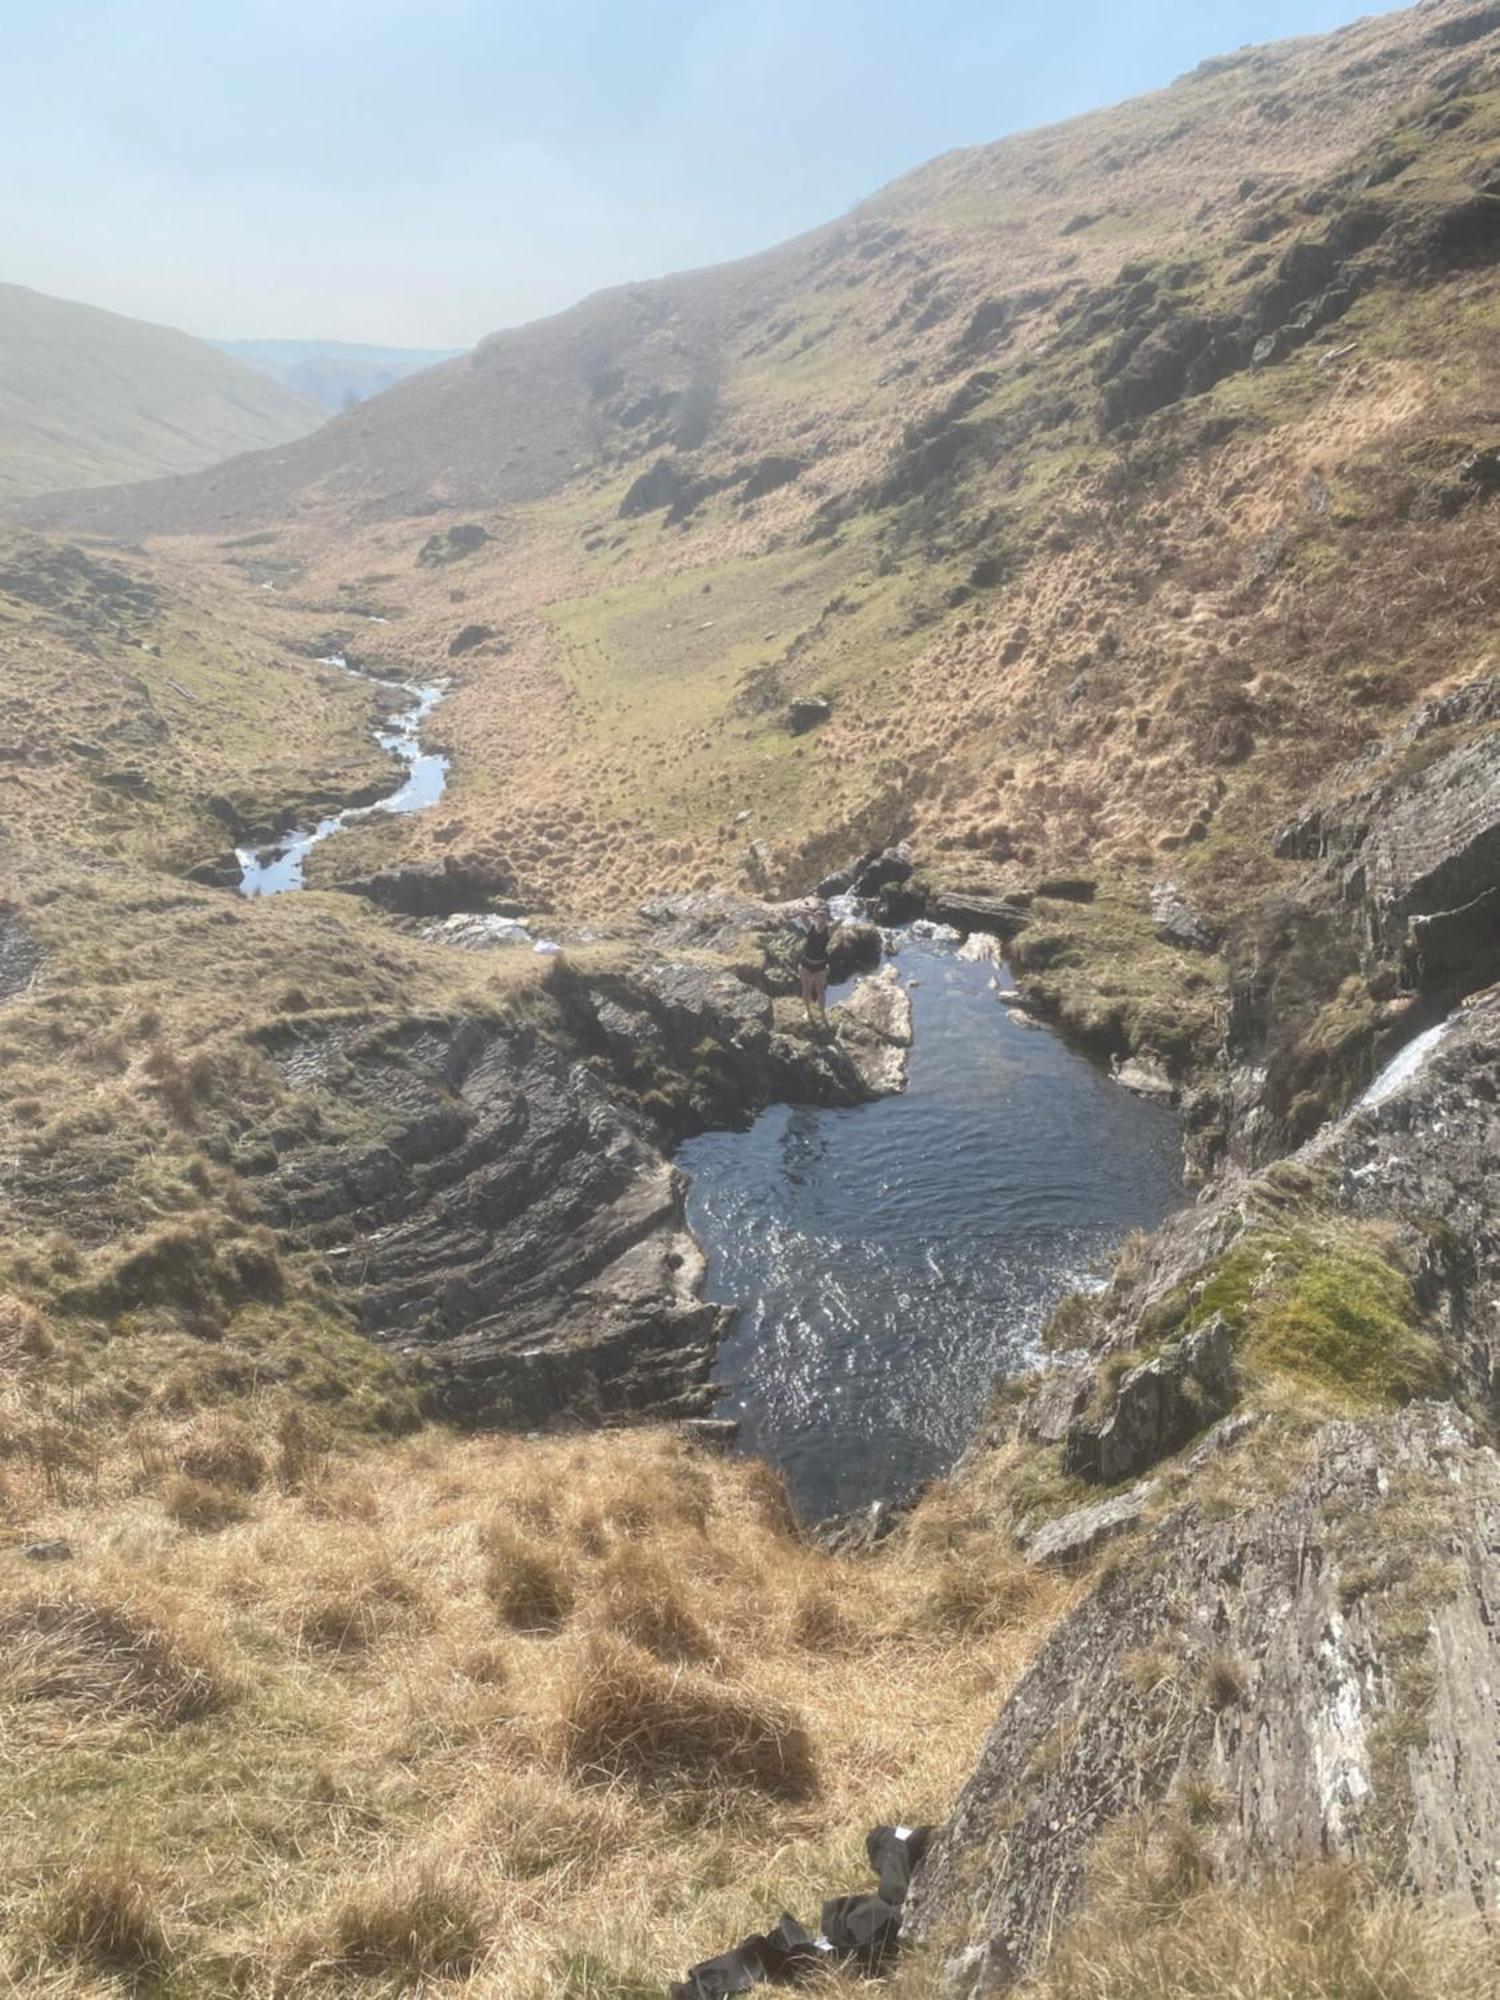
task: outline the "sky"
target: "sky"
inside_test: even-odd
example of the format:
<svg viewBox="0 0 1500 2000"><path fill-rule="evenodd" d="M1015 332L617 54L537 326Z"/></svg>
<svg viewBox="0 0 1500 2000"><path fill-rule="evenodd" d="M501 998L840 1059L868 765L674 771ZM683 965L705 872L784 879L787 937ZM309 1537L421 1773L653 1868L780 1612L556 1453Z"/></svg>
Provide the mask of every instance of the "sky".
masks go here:
<svg viewBox="0 0 1500 2000"><path fill-rule="evenodd" d="M1390 10L1375 0L733 0L0 0L0 278L217 338L319 338L434 347L468 347L486 332L560 309L599 287L746 255L835 217L885 183L939 153L1073 115L1163 85L1209 55Z"/></svg>

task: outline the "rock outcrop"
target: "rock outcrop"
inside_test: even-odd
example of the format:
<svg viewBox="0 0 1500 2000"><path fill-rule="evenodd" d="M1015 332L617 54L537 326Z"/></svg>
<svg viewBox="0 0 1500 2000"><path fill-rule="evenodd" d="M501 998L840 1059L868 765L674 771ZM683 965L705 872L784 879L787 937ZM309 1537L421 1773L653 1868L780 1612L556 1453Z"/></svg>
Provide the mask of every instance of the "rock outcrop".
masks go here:
<svg viewBox="0 0 1500 2000"><path fill-rule="evenodd" d="M0 1002L25 989L42 961L41 950L18 913L0 904Z"/></svg>
<svg viewBox="0 0 1500 2000"><path fill-rule="evenodd" d="M1215 1821L1199 1831L1206 1865L1228 1882L1331 1858L1360 1862L1429 1903L1492 1910L1500 1884L1500 1657L1493 1610L1500 1590L1500 1464L1449 1407L1425 1407L1383 1422L1329 1424L1311 1439L1283 1494L1268 1493L1241 1451L1242 1507L1223 1521L1194 1505L1165 1516L1055 1631L1007 1704L949 1820L936 1836L909 1908L908 1927L948 1960L947 1991L977 1998L1036 1968L1082 1896L1093 1843L1112 1825L1182 1812L1189 1792L1221 1801Z"/></svg>
<svg viewBox="0 0 1500 2000"><path fill-rule="evenodd" d="M290 1082L332 1088L370 1136L364 1145L247 1141L240 1164L270 1222L346 1291L369 1337L422 1360L444 1409L468 1419L531 1426L559 1417L695 1416L710 1410L713 1353L728 1313L698 1296L703 1264L683 1217L684 1179L670 1163L670 1145L691 1131L745 1122L773 1098L846 1104L900 1086L910 1027L905 993L883 981L848 1003L848 1032L816 1040L780 1031L774 998L724 959L657 960L642 952L614 971L585 974L556 959L548 983L560 1020L554 1031L469 1020L430 1020L374 1031L357 1022L286 1024L270 1047Z"/></svg>
<svg viewBox="0 0 1500 2000"><path fill-rule="evenodd" d="M1500 977L1500 677L1487 677L1423 707L1402 732L1331 783L1326 797L1280 831L1277 854L1313 864L1293 895L1276 898L1230 937L1231 997L1228 1044L1231 1080L1224 1117L1235 1159L1254 1164L1298 1143L1349 1102L1388 1053L1456 1001Z"/></svg>
<svg viewBox="0 0 1500 2000"><path fill-rule="evenodd" d="M911 1922L946 1969L944 1990L976 2000L1041 1967L1057 1933L1086 1901L1094 1845L1112 1829L1192 1843L1203 1874L1232 1885L1325 1860L1345 1861L1433 1906L1494 1913L1500 1895L1500 1648L1493 1611L1500 1586L1500 1465L1486 1426L1500 1410L1500 1181L1500 993L1429 1033L1357 1104L1297 1152L1252 1175L1230 1170L1212 1196L1167 1224L1104 1295L1076 1303L1064 1362L1021 1388L968 1459L994 1448L1048 1455L1071 1480L1121 1487L1081 1506L1056 1498L1014 1524L1027 1563L1093 1573L1091 1588L1051 1635L1008 1702L930 1857ZM1294 1418L1263 1392L1270 1378L1313 1392ZM1328 1393L1354 1416L1328 1420Z"/></svg>

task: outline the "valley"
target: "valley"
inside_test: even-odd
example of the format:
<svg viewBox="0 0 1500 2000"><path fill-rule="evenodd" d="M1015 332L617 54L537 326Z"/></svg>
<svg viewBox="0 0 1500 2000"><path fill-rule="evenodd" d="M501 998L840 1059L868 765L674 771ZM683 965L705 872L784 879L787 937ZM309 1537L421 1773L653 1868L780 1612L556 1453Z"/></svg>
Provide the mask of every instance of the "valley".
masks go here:
<svg viewBox="0 0 1500 2000"><path fill-rule="evenodd" d="M1500 1993L1496 1951L1500 982L1500 9L1429 0L1318 39L1238 51L1120 109L939 158L824 228L742 263L619 288L425 369L311 431L171 476L1 486L0 601L0 1983L62 1999L403 1993L644 2000L727 1947L864 1880L867 1826L934 1826L879 1992L1025 2000L1423 2000ZM841 911L826 1029L799 1002L796 915L814 893Z"/></svg>

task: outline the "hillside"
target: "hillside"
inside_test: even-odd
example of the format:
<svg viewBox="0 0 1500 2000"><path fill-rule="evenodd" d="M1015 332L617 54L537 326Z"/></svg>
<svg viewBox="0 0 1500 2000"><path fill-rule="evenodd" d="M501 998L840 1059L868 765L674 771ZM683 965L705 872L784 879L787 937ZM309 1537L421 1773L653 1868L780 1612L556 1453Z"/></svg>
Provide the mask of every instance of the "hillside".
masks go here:
<svg viewBox="0 0 1500 2000"><path fill-rule="evenodd" d="M0 499L190 472L240 453L291 441L315 429L322 416L317 405L185 334L16 286L0 284Z"/></svg>
<svg viewBox="0 0 1500 2000"><path fill-rule="evenodd" d="M269 339L215 341L220 350L329 411L341 411L381 393L409 375L456 357L458 349L404 349L357 343Z"/></svg>
<svg viewBox="0 0 1500 2000"><path fill-rule="evenodd" d="M0 1988L70 2000L375 2000L647 2000L711 1954L869 1882L862 1835L877 1820L936 1829L879 1985L821 1970L808 1989L930 2000L1497 2000L1500 1988L1500 652L1500 5L1431 0L1333 36L1215 59L1148 101L934 161L828 228L743 263L609 292L414 377L310 434L188 475L16 504L0 557ZM824 1533L796 1520L778 1475L729 1449L708 1379L725 1326L688 1227L678 1145L791 1105L840 1121L902 1084L909 957L859 983L825 1028L802 1018L786 908L828 871L857 876L880 923L931 914L1042 1048L1046 1018L1174 1103L1195 1198L1054 1310L947 1478ZM372 735L400 699L380 676L444 685L422 741L451 765L428 810L360 818L311 851L303 893L243 898L235 851L383 796L399 775ZM918 1292L900 1299L914 1364L951 1379ZM842 929L836 975L882 964L879 930Z"/></svg>
<svg viewBox="0 0 1500 2000"><path fill-rule="evenodd" d="M611 905L664 881L798 884L854 849L902 831L1000 888L1029 871L1091 864L1135 881L1168 866L1221 914L1275 882L1268 834L1305 786L1486 650L1494 611L1493 517L1457 474L1468 452L1495 442L1493 163L1500 134L1497 34L1486 10L1442 0L1329 37L1215 60L1152 100L933 162L830 228L746 263L609 292L427 372L299 443L166 485L47 502L30 519L154 541L161 559L217 573L213 536L259 532L290 580L276 606L365 604L393 622L356 633L362 651L439 667L463 628L489 635L462 651L448 725L458 759L444 842L512 869L520 895ZM832 697L832 721L803 738L782 726L787 701L809 691ZM449 525L484 533L457 563L422 558ZM438 827L377 830L422 850Z"/></svg>

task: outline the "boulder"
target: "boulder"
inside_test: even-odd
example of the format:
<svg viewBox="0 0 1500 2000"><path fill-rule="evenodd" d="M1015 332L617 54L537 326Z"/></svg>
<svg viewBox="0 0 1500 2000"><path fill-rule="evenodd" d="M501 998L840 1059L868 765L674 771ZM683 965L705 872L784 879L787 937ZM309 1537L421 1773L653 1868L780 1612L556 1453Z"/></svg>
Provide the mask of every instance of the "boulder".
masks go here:
<svg viewBox="0 0 1500 2000"><path fill-rule="evenodd" d="M803 733L826 722L832 714L832 703L827 697L818 695L803 695L793 698L788 705L785 718L787 728L794 734Z"/></svg>
<svg viewBox="0 0 1500 2000"><path fill-rule="evenodd" d="M1104 1414L1086 1413L1071 1425L1064 1444L1064 1463L1069 1474L1108 1486L1137 1475L1180 1447L1231 1407L1239 1394L1231 1329L1218 1314L1173 1346L1125 1375Z"/></svg>
<svg viewBox="0 0 1500 2000"><path fill-rule="evenodd" d="M481 624L468 624L461 628L449 644L448 653L450 657L458 657L493 639L496 635L494 628Z"/></svg>
<svg viewBox="0 0 1500 2000"><path fill-rule="evenodd" d="M688 475L671 461L662 458L633 482L622 499L618 511L618 518L628 519L671 506L688 483Z"/></svg>
<svg viewBox="0 0 1500 2000"><path fill-rule="evenodd" d="M43 955L40 947L16 910L0 903L0 1002L24 990L41 964Z"/></svg>
<svg viewBox="0 0 1500 2000"><path fill-rule="evenodd" d="M1213 934L1174 881L1164 880L1153 884L1150 891L1150 905L1153 924L1158 939L1180 949L1206 952L1214 950L1215 942Z"/></svg>
<svg viewBox="0 0 1500 2000"><path fill-rule="evenodd" d="M231 850L225 854L197 864L187 871L187 879L199 885L223 889L236 889L243 878L243 865L235 851Z"/></svg>
<svg viewBox="0 0 1500 2000"><path fill-rule="evenodd" d="M843 1048L871 1096L893 1094L904 1088L908 1053L913 1039L911 1000L892 964L878 974L861 979L831 1014Z"/></svg>
<svg viewBox="0 0 1500 2000"><path fill-rule="evenodd" d="M855 892L864 898L874 898L888 887L907 882L914 873L915 861L908 843L901 843L868 856L857 865L854 881Z"/></svg>
<svg viewBox="0 0 1500 2000"><path fill-rule="evenodd" d="M1145 1481L1128 1492L1071 1511L1022 1534L1019 1539L1027 1562L1031 1567L1081 1565L1107 1543L1140 1524L1159 1485L1154 1481Z"/></svg>
<svg viewBox="0 0 1500 2000"><path fill-rule="evenodd" d="M1473 449L1461 463L1458 472L1459 479L1477 487L1486 494L1500 491L1500 445Z"/></svg>
<svg viewBox="0 0 1500 2000"><path fill-rule="evenodd" d="M746 475L741 494L742 503L750 503L796 480L806 469L805 461L785 455L770 455L756 462Z"/></svg>
<svg viewBox="0 0 1500 2000"><path fill-rule="evenodd" d="M467 523L452 526L429 537L418 552L417 561L420 567L438 567L460 560L472 554L494 538L481 524Z"/></svg>
<svg viewBox="0 0 1500 2000"><path fill-rule="evenodd" d="M936 920L949 924L963 933L978 931L1006 939L1019 935L1030 923L1029 898L1019 894L1001 896L958 889L936 888L928 897L929 912Z"/></svg>
<svg viewBox="0 0 1500 2000"><path fill-rule="evenodd" d="M407 916L438 917L479 909L514 887L513 880L502 870L485 863L461 861L449 856L440 868L410 864L328 886L342 893L362 896L387 910Z"/></svg>

